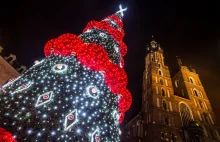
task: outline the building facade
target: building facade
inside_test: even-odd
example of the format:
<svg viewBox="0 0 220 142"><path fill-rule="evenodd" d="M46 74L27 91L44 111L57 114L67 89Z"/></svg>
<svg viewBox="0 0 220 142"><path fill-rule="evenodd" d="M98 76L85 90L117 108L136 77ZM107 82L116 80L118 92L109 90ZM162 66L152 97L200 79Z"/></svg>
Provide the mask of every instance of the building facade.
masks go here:
<svg viewBox="0 0 220 142"><path fill-rule="evenodd" d="M169 68L164 63L163 51L154 39L147 48L148 52L145 59L145 69L143 75L142 109L138 115L126 125L123 131L121 141L138 142L159 142L163 141L178 142L211 142L220 141L219 128L216 124L216 118L208 98L197 73L194 69L183 66L181 60L178 58L178 69L174 76L171 79Z"/></svg>
<svg viewBox="0 0 220 142"><path fill-rule="evenodd" d="M26 70L26 67L22 65L19 64L16 60L16 56L12 54L11 54L8 56L3 58L1 55L3 49L0 45L0 87L8 80L14 78L18 77L18 76Z"/></svg>

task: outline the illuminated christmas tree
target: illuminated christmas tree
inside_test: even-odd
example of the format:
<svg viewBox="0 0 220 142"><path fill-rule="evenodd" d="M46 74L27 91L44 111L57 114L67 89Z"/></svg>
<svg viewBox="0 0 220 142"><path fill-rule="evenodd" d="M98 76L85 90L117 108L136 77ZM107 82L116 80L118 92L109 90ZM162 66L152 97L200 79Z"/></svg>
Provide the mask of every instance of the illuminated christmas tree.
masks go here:
<svg viewBox="0 0 220 142"><path fill-rule="evenodd" d="M123 68L123 57L127 51L127 46L121 41L124 35L122 19L124 9L120 7L120 11L108 17L101 21L92 21L88 23L82 34L78 36L68 33L47 42L45 46L45 59L37 62L28 70L18 78L9 80L1 89L0 98L0 123L1 131L8 131L4 133L10 132L17 141L35 141L44 142L48 141L52 142L56 141L87 142L119 142L119 123L123 121L124 114L130 107L132 100L130 93L126 88L128 78Z"/></svg>

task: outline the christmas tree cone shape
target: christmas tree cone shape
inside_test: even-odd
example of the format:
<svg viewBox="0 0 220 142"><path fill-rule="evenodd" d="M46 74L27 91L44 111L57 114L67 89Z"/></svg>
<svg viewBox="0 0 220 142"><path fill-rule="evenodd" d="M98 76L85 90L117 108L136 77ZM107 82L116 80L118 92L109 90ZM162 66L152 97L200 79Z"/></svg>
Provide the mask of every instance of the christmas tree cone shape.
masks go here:
<svg viewBox="0 0 220 142"><path fill-rule="evenodd" d="M34 65L23 74L17 78L9 81L1 87L0 104L0 125L1 129L7 131L8 136L13 136L10 141L40 141L38 142L48 141L55 142L53 141L88 142L116 142L120 141L119 136L119 123L123 121L125 111L130 107L132 99L130 92L126 89L127 81L126 73L122 67L123 61L123 57L126 53L128 47L121 41L124 36L121 11L99 22L95 21L89 23L83 33L79 36L68 33L47 42L44 49L46 58ZM0 139L3 139L2 134Z"/></svg>

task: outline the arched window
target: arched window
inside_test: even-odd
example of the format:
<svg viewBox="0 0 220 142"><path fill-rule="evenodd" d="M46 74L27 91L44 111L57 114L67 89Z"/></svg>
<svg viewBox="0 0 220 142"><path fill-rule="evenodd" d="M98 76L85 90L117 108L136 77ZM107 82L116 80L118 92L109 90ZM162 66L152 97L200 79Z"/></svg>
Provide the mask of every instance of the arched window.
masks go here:
<svg viewBox="0 0 220 142"><path fill-rule="evenodd" d="M161 95L164 96L165 96L165 91L162 87L161 91Z"/></svg>
<svg viewBox="0 0 220 142"><path fill-rule="evenodd" d="M198 97L200 97L199 91L197 89L193 89L193 94Z"/></svg>
<svg viewBox="0 0 220 142"><path fill-rule="evenodd" d="M158 70L158 74L161 76L163 76L163 74L161 70Z"/></svg>
<svg viewBox="0 0 220 142"><path fill-rule="evenodd" d="M163 99L162 104L163 110L167 110L167 102L164 100Z"/></svg>
<svg viewBox="0 0 220 142"><path fill-rule="evenodd" d="M179 105L179 108L181 120L183 125L188 125L192 120L193 122L193 117L190 109L185 103L181 102Z"/></svg>
<svg viewBox="0 0 220 142"><path fill-rule="evenodd" d="M191 77L189 77L189 79L190 83L195 84L195 82L193 78Z"/></svg>
<svg viewBox="0 0 220 142"><path fill-rule="evenodd" d="M161 63L158 63L159 68L161 68Z"/></svg>
<svg viewBox="0 0 220 142"><path fill-rule="evenodd" d="M164 85L164 81L161 77L160 79L160 84L163 85Z"/></svg>
<svg viewBox="0 0 220 142"><path fill-rule="evenodd" d="M152 53L151 56L151 61L154 61L154 58Z"/></svg>
<svg viewBox="0 0 220 142"><path fill-rule="evenodd" d="M175 80L175 87L177 88L179 85L179 81L177 80Z"/></svg>

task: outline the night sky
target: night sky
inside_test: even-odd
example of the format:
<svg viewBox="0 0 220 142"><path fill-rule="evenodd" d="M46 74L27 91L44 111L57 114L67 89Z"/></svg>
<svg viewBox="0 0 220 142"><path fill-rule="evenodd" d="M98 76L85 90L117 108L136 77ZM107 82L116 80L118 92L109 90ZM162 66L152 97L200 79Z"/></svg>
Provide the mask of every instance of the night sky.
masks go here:
<svg viewBox="0 0 220 142"><path fill-rule="evenodd" d="M102 20L107 16L116 12L120 3L129 8L125 14L124 19L124 26L125 34L124 41L128 47L128 52L125 58L125 68L129 79L128 88L131 92L133 97L133 103L130 109L126 114L125 122L131 119L140 112L141 106L142 77L144 69L144 58L146 54L146 46L151 40L152 33L154 35L154 39L159 42L164 50L165 62L169 67L172 74L175 69L176 61L176 56L180 57L184 65L191 65L198 73L206 91L215 112L220 123L220 105L218 104L220 99L220 71L219 67L220 63L220 13L215 2L208 1L186 0L182 1L170 0L163 1L157 0L86 0L82 0L78 1L72 0L49 1L30 0L26 1L22 1L3 3L0 4L0 44L4 49L4 55L11 53L16 54L18 62L29 67L34 64L34 60L40 60L45 57L43 52L44 46L47 41L64 33L71 33L79 35L85 27L88 22L92 20Z"/></svg>

